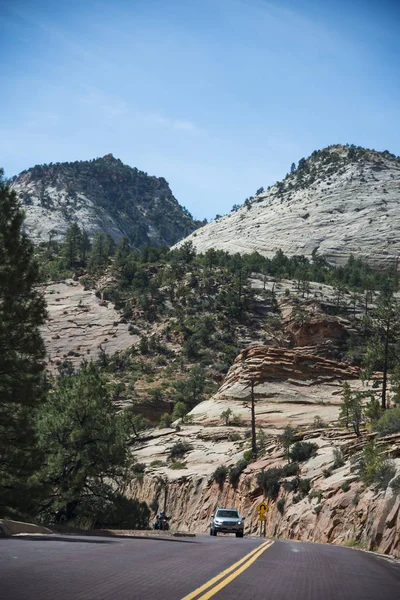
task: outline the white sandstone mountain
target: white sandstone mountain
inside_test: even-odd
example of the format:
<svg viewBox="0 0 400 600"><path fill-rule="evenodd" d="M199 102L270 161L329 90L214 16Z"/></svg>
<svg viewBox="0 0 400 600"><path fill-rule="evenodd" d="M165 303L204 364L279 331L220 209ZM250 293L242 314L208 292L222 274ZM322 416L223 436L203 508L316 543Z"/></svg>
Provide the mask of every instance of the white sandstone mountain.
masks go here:
<svg viewBox="0 0 400 600"><path fill-rule="evenodd" d="M351 254L364 259L372 265L388 267L394 265L400 253L400 157L396 157L388 152L379 152L352 146L335 145L313 153L307 160L301 159L297 168L283 180L257 196L248 200L237 210L206 225L178 243L177 247L190 239L198 252L204 252L211 248L224 250L230 253L248 253L256 251L265 256L272 257L279 248L287 255L304 255L309 257L314 250L333 264L344 264Z"/></svg>

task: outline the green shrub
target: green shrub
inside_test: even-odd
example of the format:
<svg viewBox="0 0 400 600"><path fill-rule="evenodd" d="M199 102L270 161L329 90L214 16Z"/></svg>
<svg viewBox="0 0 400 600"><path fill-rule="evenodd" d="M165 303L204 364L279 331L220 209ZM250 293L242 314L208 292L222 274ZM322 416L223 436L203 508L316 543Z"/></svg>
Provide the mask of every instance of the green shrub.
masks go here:
<svg viewBox="0 0 400 600"><path fill-rule="evenodd" d="M228 468L224 465L219 465L215 470L212 477L215 482L218 483L219 487L222 489L223 486L227 475L228 473Z"/></svg>
<svg viewBox="0 0 400 600"><path fill-rule="evenodd" d="M185 441L177 441L171 448L169 454L169 459L174 460L182 458L186 453L193 449L193 446L189 443Z"/></svg>
<svg viewBox="0 0 400 600"><path fill-rule="evenodd" d="M361 479L367 486L376 485L382 489L386 489L390 481L396 475L396 469L394 461L386 459L384 453L384 449L379 447L378 446L375 440L371 440L365 445L360 459L358 465L358 471Z"/></svg>
<svg viewBox="0 0 400 600"><path fill-rule="evenodd" d="M323 496L323 491L321 490L316 490L314 489L310 491L309 495L309 499L312 500L313 498L317 498L318 499L318 503L321 503Z"/></svg>
<svg viewBox="0 0 400 600"><path fill-rule="evenodd" d="M187 464L181 461L173 461L169 466L170 469L176 470L181 469L185 469Z"/></svg>
<svg viewBox="0 0 400 600"><path fill-rule="evenodd" d="M263 490L265 495L271 500L276 499L279 493L280 487L280 479L282 475L282 470L279 468L269 468L271 469L263 470L257 474L257 483Z"/></svg>
<svg viewBox="0 0 400 600"><path fill-rule="evenodd" d="M129 499L119 494L111 500L105 499L101 504L101 508L95 513L93 524L93 528L136 529L148 529L149 525L150 512L149 508L145 502L140 502L134 499Z"/></svg>
<svg viewBox="0 0 400 600"><path fill-rule="evenodd" d="M296 494L298 495L293 496L292 502L294 503L292 504L295 504L301 501L302 497L301 494Z"/></svg>
<svg viewBox="0 0 400 600"><path fill-rule="evenodd" d="M232 486L236 489L240 480L241 475L246 468L248 464L245 460L241 460L237 462L235 466L230 467L229 472L229 481Z"/></svg>
<svg viewBox="0 0 400 600"><path fill-rule="evenodd" d="M152 461L151 460L150 467L161 467L166 465L166 463L161 460L157 459Z"/></svg>
<svg viewBox="0 0 400 600"><path fill-rule="evenodd" d="M303 479L300 479L299 482L299 491L303 497L307 495L310 491L311 487L311 484L310 479L305 479L307 478Z"/></svg>
<svg viewBox="0 0 400 600"><path fill-rule="evenodd" d="M172 416L168 413L163 413L161 416L159 426L161 428L170 428L172 423Z"/></svg>
<svg viewBox="0 0 400 600"><path fill-rule="evenodd" d="M228 435L228 440L233 442L241 440L241 435L237 432L230 432Z"/></svg>
<svg viewBox="0 0 400 600"><path fill-rule="evenodd" d="M243 460L248 464L253 460L253 456L252 449L249 449L245 451L243 455Z"/></svg>
<svg viewBox="0 0 400 600"><path fill-rule="evenodd" d="M396 433L400 432L400 406L395 408L386 410L379 420L374 423L374 430L378 431L380 436Z"/></svg>
<svg viewBox="0 0 400 600"><path fill-rule="evenodd" d="M318 448L317 444L309 442L296 442L291 448L289 455L292 461L302 462L307 460L314 456L317 452Z"/></svg>
<svg viewBox="0 0 400 600"><path fill-rule="evenodd" d="M381 489L386 489L388 486L391 480L395 477L396 473L396 467L393 460L384 459L378 467L376 475L376 481L378 485Z"/></svg>
<svg viewBox="0 0 400 600"><path fill-rule="evenodd" d="M277 502L277 509L282 516L284 512L285 503L285 500L286 499L282 498Z"/></svg>
<svg viewBox="0 0 400 600"><path fill-rule="evenodd" d="M333 469L335 469L341 467L345 464L345 462L342 451L338 448L334 448L333 453L334 461L333 465Z"/></svg>
<svg viewBox="0 0 400 600"><path fill-rule="evenodd" d="M299 464L297 462L293 462L282 467L282 476L285 477L294 476L299 474L300 470Z"/></svg>
<svg viewBox="0 0 400 600"><path fill-rule="evenodd" d="M391 487L395 494L400 494L400 475L398 475L398 476L394 478L392 482L390 483L390 487Z"/></svg>
<svg viewBox="0 0 400 600"><path fill-rule="evenodd" d="M327 478L331 476L333 472L333 467L329 467L322 470L324 478Z"/></svg>
<svg viewBox="0 0 400 600"><path fill-rule="evenodd" d="M314 509L314 513L317 515L319 515L322 510L323 506L322 504L317 504L319 505L316 505Z"/></svg>
<svg viewBox="0 0 400 600"><path fill-rule="evenodd" d="M345 492L349 491L350 487L350 484L346 481L342 483L341 488L343 492Z"/></svg>
<svg viewBox="0 0 400 600"><path fill-rule="evenodd" d="M283 482L283 486L286 492L297 492L299 488L300 477L294 477L293 479Z"/></svg>
<svg viewBox="0 0 400 600"><path fill-rule="evenodd" d="M313 424L314 428L318 429L327 427L327 425L323 419L318 415L317 414L314 418Z"/></svg>

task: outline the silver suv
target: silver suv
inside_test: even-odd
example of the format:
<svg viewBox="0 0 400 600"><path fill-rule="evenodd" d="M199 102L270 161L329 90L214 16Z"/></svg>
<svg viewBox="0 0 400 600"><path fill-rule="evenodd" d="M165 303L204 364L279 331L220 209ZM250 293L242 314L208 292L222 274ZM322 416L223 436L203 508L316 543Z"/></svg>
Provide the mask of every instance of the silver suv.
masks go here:
<svg viewBox="0 0 400 600"><path fill-rule="evenodd" d="M210 531L210 535L216 536L218 532L227 533L235 533L237 537L243 537L244 533L244 520L236 509L232 509L218 508L213 516L211 516Z"/></svg>

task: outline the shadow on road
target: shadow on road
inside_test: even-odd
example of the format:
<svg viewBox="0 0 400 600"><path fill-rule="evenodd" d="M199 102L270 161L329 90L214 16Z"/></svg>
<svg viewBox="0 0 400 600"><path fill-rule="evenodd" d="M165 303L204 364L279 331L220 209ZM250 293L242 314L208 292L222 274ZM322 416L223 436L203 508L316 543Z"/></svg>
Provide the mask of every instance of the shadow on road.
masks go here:
<svg viewBox="0 0 400 600"><path fill-rule="evenodd" d="M68 536L38 535L31 536L29 535L18 535L11 538L12 540L33 541L39 542L44 541L57 541L77 543L85 543L104 544L108 544L119 543L111 539L107 540L94 539L88 536L83 539L81 538L76 538Z"/></svg>
<svg viewBox="0 0 400 600"><path fill-rule="evenodd" d="M40 542L43 541L56 541L78 543L109 544L116 544L123 540L132 540L132 539L157 541L183 543L197 543L195 540L179 539L171 537L146 536L132 535L114 535L109 539L95 539L92 535L76 537L69 535L31 535L28 534L15 536L9 539L15 540L32 541Z"/></svg>

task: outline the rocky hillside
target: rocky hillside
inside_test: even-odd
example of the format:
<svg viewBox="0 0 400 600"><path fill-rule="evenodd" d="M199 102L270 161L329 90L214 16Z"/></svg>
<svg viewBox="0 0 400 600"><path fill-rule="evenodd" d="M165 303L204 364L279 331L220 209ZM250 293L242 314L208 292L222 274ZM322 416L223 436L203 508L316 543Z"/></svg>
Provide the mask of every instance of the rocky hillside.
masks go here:
<svg viewBox="0 0 400 600"><path fill-rule="evenodd" d="M190 414L191 420L178 431L163 429L150 433L137 442L135 452L143 468L139 482L133 481L130 491L131 496L148 501L155 512L163 505L167 490L166 506L172 527L188 531L207 532L211 515L217 506L233 506L239 509L245 520L247 534L257 534L258 528L256 505L271 493L267 518L267 535L286 538L346 544L400 556L400 494L386 482L384 487L365 485L360 479L358 468L362 447L375 436L364 429L360 437L340 426L338 420L341 387L346 380L354 390L360 385L357 369L343 363L319 358L306 349L292 351L255 346L239 355L218 392L213 398L196 406ZM279 436L288 422L297 429L295 440L312 444L313 452L289 464ZM254 390L256 403L257 439L260 452L258 460L246 464L243 458L250 447L249 431L250 421L249 398L251 376L257 381ZM400 433L378 439L378 446L385 449L391 465L389 478L392 482L400 471ZM214 478L215 468L223 464L227 469L218 482ZM223 411L232 410L232 423L226 426ZM262 485L259 477L263 470L271 476ZM179 445L182 452L178 462L172 458Z"/></svg>
<svg viewBox="0 0 400 600"><path fill-rule="evenodd" d="M344 264L351 254L377 267L386 267L395 265L400 252L400 241L398 235L400 224L400 157L396 157L388 152L379 152L352 146L335 145L313 153L308 159L301 159L297 166L293 163L291 171L284 180L250 198L240 207L235 206L231 213L215 220L189 236L198 252L204 252L211 248L224 250L233 253L249 253L256 251L270 258L280 249L288 256L297 255L311 256L314 250L334 265Z"/></svg>
<svg viewBox="0 0 400 600"><path fill-rule="evenodd" d="M26 213L25 227L28 233L35 241L45 241L62 238L70 224L74 221L92 237L96 231L103 231L118 241L124 236L128 236L133 246L138 247L148 244L170 246L187 235L200 226L200 222L195 222L189 212L178 204L165 179L152 176L124 164L110 154L90 161L79 161L36 166L21 173L12 181L12 188L16 191L24 206Z"/></svg>

